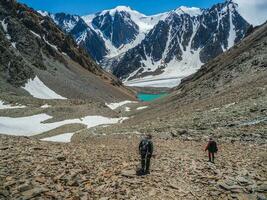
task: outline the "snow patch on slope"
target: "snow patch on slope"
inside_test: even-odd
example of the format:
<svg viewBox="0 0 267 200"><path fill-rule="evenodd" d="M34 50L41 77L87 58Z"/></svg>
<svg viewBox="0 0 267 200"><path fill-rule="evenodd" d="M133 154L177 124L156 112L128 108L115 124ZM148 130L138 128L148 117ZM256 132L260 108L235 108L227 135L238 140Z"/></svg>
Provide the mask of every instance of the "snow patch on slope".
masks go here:
<svg viewBox="0 0 267 200"><path fill-rule="evenodd" d="M234 47L236 35L235 27L233 23L233 21L232 12L230 12L234 9L233 8L232 6L234 5L230 5L230 6L229 10L230 8L229 17L230 27L228 41L228 48L231 48L233 45Z"/></svg>
<svg viewBox="0 0 267 200"><path fill-rule="evenodd" d="M44 17L49 16L49 13L46 11L37 10L39 11L36 11Z"/></svg>
<svg viewBox="0 0 267 200"><path fill-rule="evenodd" d="M0 117L0 133L6 134L8 135L27 136L31 136L35 135L52 130L61 126L68 124L84 124L89 128L103 124L111 124L120 123L128 118L109 118L101 116L87 116L80 119L70 119L57 122L49 123L45 123L46 120L50 119L54 118L53 117L46 114L39 114L31 116L14 118L10 117Z"/></svg>
<svg viewBox="0 0 267 200"><path fill-rule="evenodd" d="M7 25L9 24L5 23L5 18L2 22L1 20L1 24L5 33L7 33L8 32L7 27Z"/></svg>
<svg viewBox="0 0 267 200"><path fill-rule="evenodd" d="M46 43L50 46L57 51L58 51L58 50L57 46L50 43L44 38L46 37L43 37L43 39L45 42Z"/></svg>
<svg viewBox="0 0 267 200"><path fill-rule="evenodd" d="M170 34L172 27L170 27L167 43L163 55L163 59L157 62L154 62L151 57L147 56L146 60L142 60L142 64L144 65L142 73L147 72L153 72L160 67L164 67L163 72L159 75L150 75L143 78L138 78L130 80L129 79L137 74L140 69L138 69L129 75L129 77L123 83L128 86L151 87L169 87L169 88L177 86L183 78L192 74L196 72L203 64L200 60L200 56L199 56L201 49L196 50L192 50L191 47L192 41L197 31L199 25L197 23L193 23L193 32L190 39L189 43L184 51L180 43L179 44L182 51L182 59L181 61L174 58L168 63L165 65L163 61L168 52L169 45L171 42L174 36Z"/></svg>
<svg viewBox="0 0 267 200"><path fill-rule="evenodd" d="M160 79L154 78L148 79L150 78L139 79L141 80L136 80L125 82L124 81L124 85L128 86L145 87L158 87L171 88L175 87L180 84L181 78L173 77L175 78Z"/></svg>
<svg viewBox="0 0 267 200"><path fill-rule="evenodd" d="M78 36L77 40L76 38L76 41L78 45L83 41L85 41L85 40L87 36L87 30L86 30L79 35L81 36Z"/></svg>
<svg viewBox="0 0 267 200"><path fill-rule="evenodd" d="M59 95L50 89L36 76L33 80L30 80L26 83L24 87L21 87L24 89L32 95L33 97L41 99L66 99L66 98Z"/></svg>
<svg viewBox="0 0 267 200"><path fill-rule="evenodd" d="M65 133L63 134L62 134L54 136L41 139L43 141L58 142L67 143L71 142L71 139L74 134L75 133Z"/></svg>
<svg viewBox="0 0 267 200"><path fill-rule="evenodd" d="M111 104L106 103L105 105L111 109L114 110L126 104L134 103L138 103L134 101L130 101L126 100L128 101L124 101L116 103L109 103Z"/></svg>
<svg viewBox="0 0 267 200"><path fill-rule="evenodd" d="M11 40L11 36L9 35L7 25L8 27L8 23L5 23L5 18L2 22L1 20L1 24L3 28L5 35L8 40Z"/></svg>
<svg viewBox="0 0 267 200"><path fill-rule="evenodd" d="M33 31L31 29L30 31L32 34L40 39L41 39L41 36Z"/></svg>
<svg viewBox="0 0 267 200"><path fill-rule="evenodd" d="M148 106L144 106L136 108L136 110L142 110L148 108Z"/></svg>
<svg viewBox="0 0 267 200"><path fill-rule="evenodd" d="M22 108L26 108L26 106L22 105L16 105L14 106L9 104L5 104L1 99L0 101L0 109L13 109Z"/></svg>
<svg viewBox="0 0 267 200"><path fill-rule="evenodd" d="M51 107L51 105L45 104L40 107L42 108L47 108Z"/></svg>

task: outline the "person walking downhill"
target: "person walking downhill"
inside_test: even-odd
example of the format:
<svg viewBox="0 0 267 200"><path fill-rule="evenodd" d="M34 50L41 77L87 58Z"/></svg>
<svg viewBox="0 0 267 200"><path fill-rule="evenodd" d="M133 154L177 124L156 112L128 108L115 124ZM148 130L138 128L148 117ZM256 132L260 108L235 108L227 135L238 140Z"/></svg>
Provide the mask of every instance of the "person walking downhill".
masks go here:
<svg viewBox="0 0 267 200"><path fill-rule="evenodd" d="M205 149L206 152L208 150L209 163L210 162L214 163L214 159L215 159L214 153L217 153L218 149L217 144L212 138L210 138L208 143Z"/></svg>
<svg viewBox="0 0 267 200"><path fill-rule="evenodd" d="M149 134L143 139L142 139L139 145L139 151L141 158L141 175L150 174L150 160L152 156L153 152L153 147L152 136L153 135Z"/></svg>

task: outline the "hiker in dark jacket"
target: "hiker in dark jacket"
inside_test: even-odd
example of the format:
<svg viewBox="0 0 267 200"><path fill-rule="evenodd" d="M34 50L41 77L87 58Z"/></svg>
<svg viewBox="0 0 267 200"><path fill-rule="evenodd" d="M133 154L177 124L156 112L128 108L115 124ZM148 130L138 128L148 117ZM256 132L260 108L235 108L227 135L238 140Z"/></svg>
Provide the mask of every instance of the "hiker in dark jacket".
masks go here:
<svg viewBox="0 0 267 200"><path fill-rule="evenodd" d="M210 138L208 143L205 149L206 152L208 149L209 162L213 162L214 164L214 153L217 153L218 149L217 147L217 143L211 138Z"/></svg>
<svg viewBox="0 0 267 200"><path fill-rule="evenodd" d="M152 156L153 152L153 142L151 141L152 137L153 136L149 134L143 139L141 141L139 145L139 152L141 156L141 166L142 174L149 174L150 172L150 160Z"/></svg>

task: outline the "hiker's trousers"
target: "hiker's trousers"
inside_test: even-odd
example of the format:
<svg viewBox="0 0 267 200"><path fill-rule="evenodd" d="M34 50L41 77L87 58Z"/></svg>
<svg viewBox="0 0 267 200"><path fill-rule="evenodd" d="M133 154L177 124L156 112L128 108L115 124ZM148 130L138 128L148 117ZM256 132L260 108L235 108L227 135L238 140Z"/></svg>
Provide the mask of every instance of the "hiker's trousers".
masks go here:
<svg viewBox="0 0 267 200"><path fill-rule="evenodd" d="M151 156L141 155L141 163L142 171L145 172L149 172L150 168L150 162Z"/></svg>
<svg viewBox="0 0 267 200"><path fill-rule="evenodd" d="M208 152L209 160L210 162L214 162L214 152L209 152L211 151Z"/></svg>

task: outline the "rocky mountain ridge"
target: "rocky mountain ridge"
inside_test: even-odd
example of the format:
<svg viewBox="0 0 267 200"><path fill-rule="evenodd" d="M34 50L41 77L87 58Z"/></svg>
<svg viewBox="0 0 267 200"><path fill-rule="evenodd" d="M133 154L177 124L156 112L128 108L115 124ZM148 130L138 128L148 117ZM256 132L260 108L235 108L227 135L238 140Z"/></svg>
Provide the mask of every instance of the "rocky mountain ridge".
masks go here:
<svg viewBox="0 0 267 200"><path fill-rule="evenodd" d="M26 95L25 91L21 89L29 80L33 79L37 76L51 88L69 98L82 98L87 97L95 99L101 99L102 102L105 98L109 99L111 95L107 95L111 89L114 93L114 98L123 99L131 98L131 92L122 86L119 80L99 67L90 57L83 48L79 47L72 38L59 29L50 18L42 16L32 9L15 1L1 1L0 6L0 21L1 53L0 57L1 69L1 91L9 93L13 91L14 93ZM99 87L98 94L92 95L92 91ZM91 83L95 83L94 87Z"/></svg>
<svg viewBox="0 0 267 200"><path fill-rule="evenodd" d="M133 133L137 131L150 133L174 135L181 138L195 138L200 139L212 135L217 138L223 138L234 141L239 140L243 141L266 142L266 114L267 109L266 104L267 99L266 92L267 78L266 80L267 52L267 23L262 26L250 31L250 34L234 47L202 66L200 70L194 74L188 77L183 79L180 85L172 90L170 94L151 103L142 103L147 108L142 111L134 111L128 115L131 118L122 124L115 125L107 129L102 127L93 131L101 134L114 133ZM80 138L86 137L89 132L80 133ZM135 108L130 109L135 110Z"/></svg>
<svg viewBox="0 0 267 200"><path fill-rule="evenodd" d="M238 12L238 5L229 0L225 2L217 4L210 9L188 8L183 6L175 10L153 16L146 16L128 7L122 6L79 18L79 23L75 21L78 16L61 17L66 14L60 14L50 15L59 26L64 30L73 35L77 43L85 47L88 53L92 55L100 63L102 67L111 72L121 79L130 82L148 80L175 78L177 83L182 78L195 72L205 63L231 47L242 39L249 27L249 25ZM99 48L94 51L96 44ZM82 24L81 19L85 20ZM72 18L75 20L68 21Z"/></svg>
<svg viewBox="0 0 267 200"><path fill-rule="evenodd" d="M42 113L47 116L36 128L57 124L41 134L21 137L0 134L0 199L66 199L79 200L98 199L102 200L117 199L156 199L175 199L240 200L249 199L265 200L267 195L267 153L266 149L267 139L267 24L252 30L240 43L203 65L198 72L182 80L181 84L165 97L150 103L144 102L121 102L112 106L114 110L109 109L103 102L130 97L121 94L126 91L121 87L120 93L115 93L117 86L111 86L108 79L105 85L94 71L90 72L72 59L67 58L79 51L74 46L66 44L71 50L60 52L61 47L53 35L58 34L67 37L52 22L26 7L11 1L0 1L0 8L0 98L1 131L9 126L13 128L23 126L30 128L33 123L24 119ZM47 100L30 97L21 87L30 76L37 76L49 86L63 96L70 98L73 91L75 99ZM137 146L143 134L153 134L154 152L151 162L151 174L137 177L136 172L140 167L140 157ZM107 126L104 122L99 126L86 126L80 122L83 117L93 115L122 118L126 119L121 123ZM215 163L208 162L208 156L204 150L208 140L211 136L217 141L219 150L215 158ZM70 143L49 142L39 140L68 134L72 134ZM63 81L66 88L66 94L59 86ZM90 101L93 95L103 101ZM77 53L81 60L88 60ZM49 31L44 27L49 27L55 31ZM70 120L72 124L61 123ZM35 30L29 29L22 21ZM77 90L83 94L77 96ZM12 132L3 132L7 134L15 134ZM96 70L103 71L96 66ZM87 121L94 124L92 120Z"/></svg>

